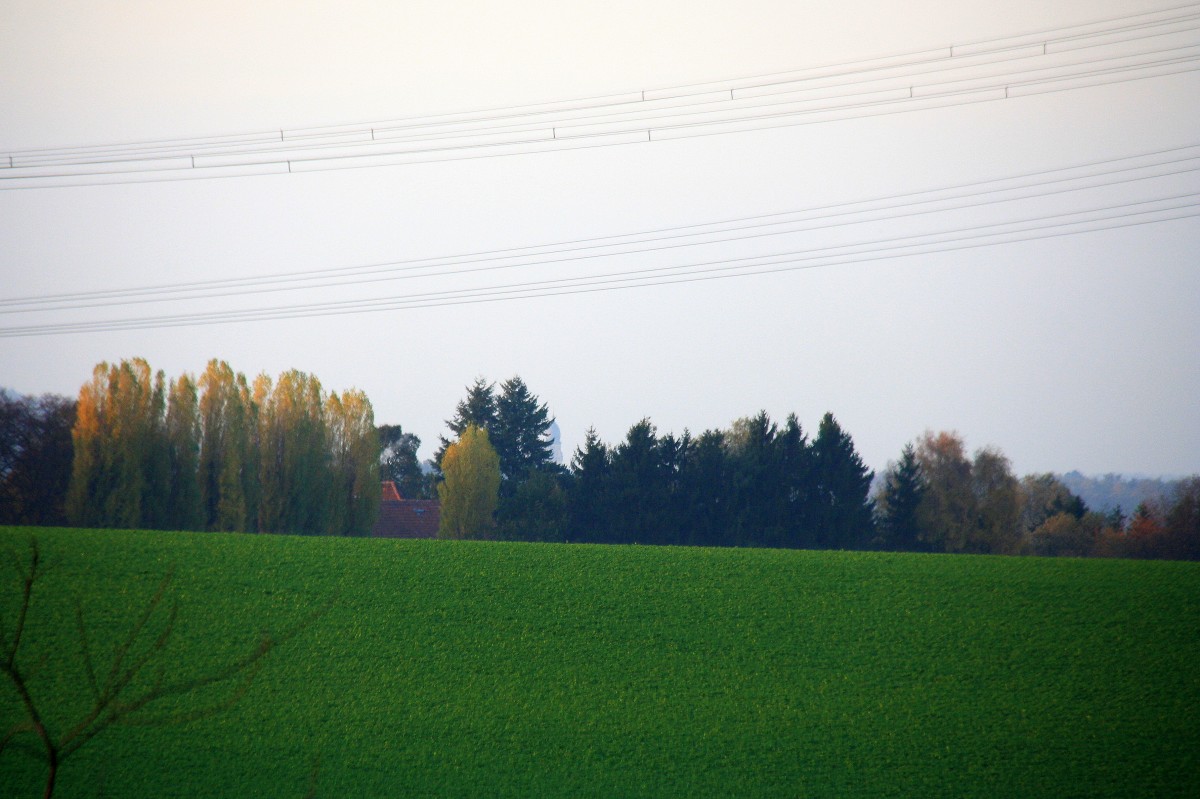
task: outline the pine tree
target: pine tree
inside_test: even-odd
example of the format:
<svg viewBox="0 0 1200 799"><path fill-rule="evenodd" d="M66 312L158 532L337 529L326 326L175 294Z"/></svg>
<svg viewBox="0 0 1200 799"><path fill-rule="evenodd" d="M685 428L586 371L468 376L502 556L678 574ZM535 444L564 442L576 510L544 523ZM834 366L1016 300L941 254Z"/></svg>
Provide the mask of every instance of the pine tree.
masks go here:
<svg viewBox="0 0 1200 799"><path fill-rule="evenodd" d="M814 524L816 497L813 451L795 414L789 414L787 421L777 437L776 445L779 450L778 462L781 473L785 517L782 522L783 532L782 545L788 547L809 547L815 545Z"/></svg>
<svg viewBox="0 0 1200 799"><path fill-rule="evenodd" d="M785 507L786 493L784 487L780 450L777 444L778 428L765 410L752 417L735 420L725 438L733 469L733 519L732 540L739 545L752 546L781 546L784 538Z"/></svg>

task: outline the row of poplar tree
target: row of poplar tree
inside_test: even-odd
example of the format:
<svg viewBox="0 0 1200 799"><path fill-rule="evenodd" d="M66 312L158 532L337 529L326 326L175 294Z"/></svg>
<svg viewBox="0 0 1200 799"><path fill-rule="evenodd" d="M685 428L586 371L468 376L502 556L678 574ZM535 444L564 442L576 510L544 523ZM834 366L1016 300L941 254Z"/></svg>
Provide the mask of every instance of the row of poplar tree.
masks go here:
<svg viewBox="0 0 1200 799"><path fill-rule="evenodd" d="M160 529L349 534L367 534L377 517L380 497L379 447L371 403L361 390L326 393L316 377L293 369L273 380L261 374L251 382L223 361L211 360L197 379L186 373L169 381L141 358L97 365L80 392L72 435L74 454L65 505L67 522L80 526Z"/></svg>

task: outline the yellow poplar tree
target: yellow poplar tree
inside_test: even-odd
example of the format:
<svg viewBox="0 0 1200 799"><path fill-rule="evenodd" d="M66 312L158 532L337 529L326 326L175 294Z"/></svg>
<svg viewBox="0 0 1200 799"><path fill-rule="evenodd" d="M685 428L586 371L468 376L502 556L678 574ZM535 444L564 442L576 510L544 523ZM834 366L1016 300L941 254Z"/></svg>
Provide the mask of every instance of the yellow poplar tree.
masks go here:
<svg viewBox="0 0 1200 799"><path fill-rule="evenodd" d="M380 446L371 404L365 393L351 388L340 395L332 392L326 402L327 431L331 473L331 490L329 502L329 530L330 534L364 535L369 533L379 513L381 489L379 473Z"/></svg>
<svg viewBox="0 0 1200 799"><path fill-rule="evenodd" d="M470 424L463 432L458 440L447 448L440 464L444 479L438 486L440 510L439 538L487 538L494 527L494 516L498 500L500 481L499 457L489 440L487 430Z"/></svg>

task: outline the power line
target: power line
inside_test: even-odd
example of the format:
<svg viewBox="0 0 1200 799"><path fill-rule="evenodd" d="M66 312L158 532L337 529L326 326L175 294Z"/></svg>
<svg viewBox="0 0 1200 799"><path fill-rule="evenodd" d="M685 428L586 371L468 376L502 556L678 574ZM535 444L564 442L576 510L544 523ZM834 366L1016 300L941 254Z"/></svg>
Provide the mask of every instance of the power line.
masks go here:
<svg viewBox="0 0 1200 799"><path fill-rule="evenodd" d="M1130 202L1013 222L971 226L929 234L888 238L848 245L663 267L637 269L620 272L391 297L164 316L18 326L0 328L0 337L22 337L87 332L101 332L313 317L464 304L606 290L805 269L1064 236L1200 216L1199 191L1146 201ZM1095 218L1068 220L1089 214Z"/></svg>
<svg viewBox="0 0 1200 799"><path fill-rule="evenodd" d="M831 70L834 75L851 74L853 86L873 82L890 88L830 95L827 90L851 83L779 92L780 82L741 87L742 91L762 89L756 96L734 97L739 90L730 83L729 100L678 93L623 103L630 108L616 114L614 104L528 112L521 124L477 126L513 116L409 125L409 131L424 128L424 133L378 140L375 128L327 130L310 128L306 135L329 141L290 142L282 130L276 143L263 135L253 141L226 137L168 142L164 151L124 145L19 153L10 156L11 169L0 169L0 188L10 189L264 174L522 154L544 150L569 149L815 123L987 101L1022 94L1070 89L1083 85L1100 85L1200 70L1200 42L1188 44L1020 70L1013 74L964 77L951 81L920 84L902 70L921 67L924 75L990 65L1008 60L1051 59L1082 50L1167 35L1192 34L1200 27L1200 15L1189 6L1148 15L1129 15L1118 20L1137 22L1114 28L1110 22L1081 26L1093 33L1054 38L1054 31L1042 34L1041 57L1031 53L1029 44L1016 45L1007 52L1002 48L955 46L959 53L934 55L904 64L864 64L862 69ZM690 96L706 109L674 105L669 101ZM429 125L459 125L458 131L431 131ZM828 96L803 98L796 96L812 90ZM772 80L801 73L775 73ZM829 80L830 67L825 75L806 79ZM31 167L16 163L25 157L31 160Z"/></svg>
<svg viewBox="0 0 1200 799"><path fill-rule="evenodd" d="M918 75L967 69L1042 56L1073 55L1087 48L1112 45L1108 42L1097 45L1085 43L1078 48L1047 53L1043 44L996 52L992 51L878 69L872 74L853 73L852 78L825 85L826 79L818 78L790 82L656 100L639 100L630 110L619 111L585 107L527 115L539 117L503 125L489 124L518 118L496 117L483 120L390 128L372 127L331 133L269 138L251 142L198 142L186 148L174 144L151 148L135 147L89 152L85 157L76 153L13 157L22 159L14 167L107 163L150 158L200 157L215 155L285 154L289 152L344 148L349 145L382 146L386 143L412 140L431 141L468 134L536 131L577 121L615 121L611 118L651 118L661 110L689 106L709 106L738 107L738 101L787 94L794 94L884 81L904 89L915 88L908 79ZM1118 62L1156 54L1179 53L1197 45L1162 47L1133 54L1085 59L1020 71L1009 77L1101 63ZM1183 32L1195 31L1200 25L1200 14L1187 18ZM402 130L425 131L401 136L392 134ZM1154 29L1146 36L1159 37L1165 33ZM1145 37L1125 37L1119 44ZM452 125L455 130L437 130ZM752 102L741 106L757 107ZM852 93L835 97L856 96Z"/></svg>
<svg viewBox="0 0 1200 799"><path fill-rule="evenodd" d="M1200 12L1200 3L1187 3L1154 11L1121 15L1083 24L993 38L917 52L895 53L831 65L743 76L735 78L633 91L620 94L585 97L527 105L509 106L369 122L361 122L199 137L146 140L140 142L30 149L12 152L15 157L97 150L167 146L188 147L198 143L225 143L279 141L307 136L334 135L344 132L392 126L422 126L436 121L507 117L543 113L557 106L592 106L615 105L665 97L681 97L718 89L742 88L741 83L750 86L857 73L893 66L981 54L1051 41L1075 41L1113 30L1137 30L1195 18Z"/></svg>
<svg viewBox="0 0 1200 799"><path fill-rule="evenodd" d="M1200 144L1018 176L848 203L599 238L449 256L280 273L268 275L92 291L36 295L0 299L0 313L70 310L117 305L216 298L301 289L339 287L402 279L437 277L646 253L799 233L867 222L889 221L919 215L1034 199L1180 175L1200 170ZM686 241L656 246L642 246L681 239ZM529 258L536 260L514 263L510 261ZM483 264L466 269L458 268L472 264ZM635 247L615 252L617 247Z"/></svg>

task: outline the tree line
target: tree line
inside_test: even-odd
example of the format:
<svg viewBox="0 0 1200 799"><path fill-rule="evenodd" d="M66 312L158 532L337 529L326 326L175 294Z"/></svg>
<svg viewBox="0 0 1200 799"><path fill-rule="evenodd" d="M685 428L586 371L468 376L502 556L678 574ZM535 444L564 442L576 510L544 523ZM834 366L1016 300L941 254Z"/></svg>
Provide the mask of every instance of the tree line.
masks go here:
<svg viewBox="0 0 1200 799"><path fill-rule="evenodd" d="M1174 498L1141 504L1133 517L1092 511L1052 473L1017 477L1000 449L985 447L968 456L962 437L952 432L928 432L907 446L878 479L863 463L850 436L828 412L810 439L793 414L779 425L764 411L698 435L661 434L647 418L634 424L620 444L605 444L591 428L566 469L550 460L550 412L517 376L499 386L477 378L446 424L459 440L442 439L439 460L446 479L438 486L443 508L442 536L520 540L853 549L931 552L1200 559L1200 476L1181 482Z"/></svg>
<svg viewBox="0 0 1200 799"><path fill-rule="evenodd" d="M324 392L317 377L292 369L273 381L264 373L251 382L223 361L212 359L198 379L186 373L168 382L163 371L154 372L144 359L98 364L78 395L70 431L71 457L61 507L44 507L38 519L25 512L11 521L97 527L323 534L365 534L371 529L379 509L379 446L371 404L363 391ZM5 476L6 487L18 473L16 469Z"/></svg>
<svg viewBox="0 0 1200 799"><path fill-rule="evenodd" d="M478 377L455 408L431 471L418 461L419 438L396 425L375 426L370 402L362 392L325 393L316 377L295 370L251 381L214 359L198 379L186 374L169 382L141 359L98 365L74 403L62 397L23 398L0 390L0 523L344 534L367 534L379 510L379 479L395 479L404 497L441 499L442 536L513 540L897 550L928 552L1183 558L1200 559L1200 476L1181 481L1172 497L1142 503L1129 519L1118 510L1095 512L1053 474L1017 476L1001 450L986 447L968 455L961 435L929 431L909 444L878 478L865 466L850 436L832 414L826 414L811 437L792 414L779 424L764 411L698 435L661 433L648 418L632 425L623 441L608 445L591 429L567 467L551 457L551 411L518 376L497 384Z"/></svg>

